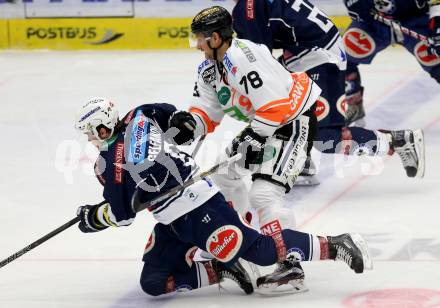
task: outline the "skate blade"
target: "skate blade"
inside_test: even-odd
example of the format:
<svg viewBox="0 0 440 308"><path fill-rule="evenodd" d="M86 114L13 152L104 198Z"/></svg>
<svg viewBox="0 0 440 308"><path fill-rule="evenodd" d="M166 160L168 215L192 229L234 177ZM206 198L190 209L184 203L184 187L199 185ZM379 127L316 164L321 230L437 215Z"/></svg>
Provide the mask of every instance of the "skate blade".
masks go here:
<svg viewBox="0 0 440 308"><path fill-rule="evenodd" d="M304 281L302 278L301 280L293 282L293 281L286 284L280 286L279 287L277 283L267 284L261 285L261 286L255 289L255 293L266 296L276 296L284 294L295 294L304 293L310 290L308 288L304 283Z"/></svg>
<svg viewBox="0 0 440 308"><path fill-rule="evenodd" d="M364 270L372 270L373 268L373 264L372 260L367 243L362 237L360 234L356 233L350 233L350 235L353 241L357 247L358 247L362 254L364 267Z"/></svg>
<svg viewBox="0 0 440 308"><path fill-rule="evenodd" d="M294 186L315 186L320 184L320 182L316 176L303 176L299 175L294 184Z"/></svg>
<svg viewBox="0 0 440 308"><path fill-rule="evenodd" d="M424 135L422 130L418 129L413 131L414 141L415 145L415 149L418 159L419 164L417 169L416 178L422 178L424 177L425 169L425 150Z"/></svg>

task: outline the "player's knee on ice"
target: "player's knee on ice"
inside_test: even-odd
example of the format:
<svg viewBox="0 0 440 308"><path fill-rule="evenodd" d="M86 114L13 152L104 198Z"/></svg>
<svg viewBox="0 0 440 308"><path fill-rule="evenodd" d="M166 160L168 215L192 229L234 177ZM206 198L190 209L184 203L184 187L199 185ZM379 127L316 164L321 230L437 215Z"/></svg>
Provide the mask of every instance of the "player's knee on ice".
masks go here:
<svg viewBox="0 0 440 308"><path fill-rule="evenodd" d="M166 285L169 274L168 272L163 272L152 268L145 264L141 274L140 283L143 291L149 295L154 296L158 296L166 293Z"/></svg>

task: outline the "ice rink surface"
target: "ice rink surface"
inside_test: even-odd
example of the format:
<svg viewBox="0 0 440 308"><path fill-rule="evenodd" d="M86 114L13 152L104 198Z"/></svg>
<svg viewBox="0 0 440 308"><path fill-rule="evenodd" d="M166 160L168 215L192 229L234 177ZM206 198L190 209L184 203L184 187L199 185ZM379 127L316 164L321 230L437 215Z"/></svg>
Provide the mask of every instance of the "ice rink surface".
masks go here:
<svg viewBox="0 0 440 308"><path fill-rule="evenodd" d="M295 212L299 228L304 231L324 235L333 235L349 231L360 232L367 239L374 257L375 270L359 275L354 274L344 263L327 262L303 263L310 292L276 297L246 296L233 283L225 282L221 291L215 286L191 292L152 298L143 293L138 282L142 265L141 256L154 222L149 213L140 213L131 227L108 230L95 234L83 234L74 226L0 270L0 307L113 307L297 307L440 307L440 87L421 70L415 60L404 49L392 48L381 53L371 66L362 66L368 128L424 128L426 141L426 177L422 180L407 179L397 155L386 159L348 159L338 155L313 155L319 164L321 185L313 188L296 188L286 197L286 205ZM76 109L92 96L104 96L114 100L123 114L139 104L154 102L171 102L179 108L186 109L191 96L198 65L204 55L198 52L0 52L0 130L2 135L0 149L0 259L5 258L74 217L78 206L101 202L101 188L91 170L97 153L73 129L73 119ZM196 160L205 168L215 163L215 156L243 125L226 118L218 130L206 140Z"/></svg>

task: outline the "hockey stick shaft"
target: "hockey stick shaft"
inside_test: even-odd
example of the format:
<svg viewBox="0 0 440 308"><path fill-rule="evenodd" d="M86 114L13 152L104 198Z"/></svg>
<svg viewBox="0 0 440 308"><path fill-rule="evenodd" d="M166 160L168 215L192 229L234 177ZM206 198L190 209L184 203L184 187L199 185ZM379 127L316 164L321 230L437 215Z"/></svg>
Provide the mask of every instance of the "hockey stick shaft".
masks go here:
<svg viewBox="0 0 440 308"><path fill-rule="evenodd" d="M80 217L76 217L44 236L34 242L5 259L0 262L0 268L8 264L23 255L41 244L60 233L65 230L74 225L80 221Z"/></svg>
<svg viewBox="0 0 440 308"><path fill-rule="evenodd" d="M174 195L188 187L196 182L201 180L206 177L216 172L220 168L231 163L240 159L242 154L238 154L226 160L221 162L216 165L192 178L185 182L181 186L177 186L161 194L154 199L150 201L143 203L139 201L137 193L133 196L132 208L135 213L137 213L147 208L153 207L160 202Z"/></svg>
<svg viewBox="0 0 440 308"><path fill-rule="evenodd" d="M427 42L428 44L432 43L430 39L428 37L401 25L393 20L382 16L376 12L371 12L371 14L374 18L375 20L379 21L379 22L389 26L394 29L396 29L406 35L421 41Z"/></svg>

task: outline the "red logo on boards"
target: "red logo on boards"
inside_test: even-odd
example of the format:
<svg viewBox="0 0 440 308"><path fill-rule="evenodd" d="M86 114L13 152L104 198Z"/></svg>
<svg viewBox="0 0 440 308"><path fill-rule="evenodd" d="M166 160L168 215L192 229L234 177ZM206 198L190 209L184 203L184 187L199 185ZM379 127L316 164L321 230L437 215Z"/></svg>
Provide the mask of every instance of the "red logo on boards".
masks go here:
<svg viewBox="0 0 440 308"><path fill-rule="evenodd" d="M233 259L239 250L241 246L243 237L241 231L238 227L231 225L227 225L222 227L221 227L212 233L209 237L206 244L206 249L215 257L219 260L223 262L227 262Z"/></svg>
<svg viewBox="0 0 440 308"><path fill-rule="evenodd" d="M423 65L428 66L434 66L440 63L440 58L436 56L429 53L428 50L428 46L423 42L419 42L414 48L414 53L419 62Z"/></svg>
<svg viewBox="0 0 440 308"><path fill-rule="evenodd" d="M346 99L345 95L342 95L337 101L337 109L341 115L346 116Z"/></svg>
<svg viewBox="0 0 440 308"><path fill-rule="evenodd" d="M372 54L375 49L375 43L371 36L363 30L356 28L351 28L344 34L343 39L344 46L346 50L347 54L355 58L362 58L367 57Z"/></svg>
<svg viewBox="0 0 440 308"><path fill-rule="evenodd" d="M330 108L328 101L325 98L321 97L320 96L316 102L315 116L316 115L318 121L320 121L329 115Z"/></svg>

